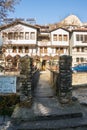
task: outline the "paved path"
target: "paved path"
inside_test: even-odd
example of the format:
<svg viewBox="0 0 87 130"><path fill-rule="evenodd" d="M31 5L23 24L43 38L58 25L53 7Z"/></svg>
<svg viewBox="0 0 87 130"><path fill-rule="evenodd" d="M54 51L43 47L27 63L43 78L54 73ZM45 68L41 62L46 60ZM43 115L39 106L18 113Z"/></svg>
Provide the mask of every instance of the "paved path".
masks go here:
<svg viewBox="0 0 87 130"><path fill-rule="evenodd" d="M43 71L41 72L40 73L40 79L36 90L35 91L35 105L36 109L35 107L35 112L39 114L40 115L46 115L53 114L57 112L58 112L58 100L55 96L51 85L49 81L50 77L49 71Z"/></svg>

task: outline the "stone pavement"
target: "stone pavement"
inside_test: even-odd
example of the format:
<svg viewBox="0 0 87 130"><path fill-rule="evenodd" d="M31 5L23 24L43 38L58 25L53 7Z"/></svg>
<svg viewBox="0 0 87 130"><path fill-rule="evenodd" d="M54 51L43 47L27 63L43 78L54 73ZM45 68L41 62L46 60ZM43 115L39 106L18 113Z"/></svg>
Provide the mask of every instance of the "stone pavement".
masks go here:
<svg viewBox="0 0 87 130"><path fill-rule="evenodd" d="M61 105L58 101L57 97L56 97L49 81L50 75L48 70L46 71L44 71L40 72L40 80L39 80L37 88L35 90L34 101L32 106L30 109L26 108L22 108L16 107L16 108L12 116L12 121L11 121L8 129L6 130L75 130L87 130L87 112L86 107L82 107L79 103L80 102L76 101L68 105Z"/></svg>
<svg viewBox="0 0 87 130"><path fill-rule="evenodd" d="M4 120L2 115L1 117L0 115L0 130L7 130L9 127L11 122L11 118L7 116L6 116Z"/></svg>

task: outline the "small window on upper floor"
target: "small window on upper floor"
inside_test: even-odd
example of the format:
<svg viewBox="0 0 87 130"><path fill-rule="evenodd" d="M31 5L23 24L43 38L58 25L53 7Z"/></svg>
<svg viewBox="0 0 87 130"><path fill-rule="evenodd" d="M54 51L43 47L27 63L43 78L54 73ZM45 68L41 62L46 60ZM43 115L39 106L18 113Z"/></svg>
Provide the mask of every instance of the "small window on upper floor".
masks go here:
<svg viewBox="0 0 87 130"><path fill-rule="evenodd" d="M57 34L54 34L53 37L53 41L57 41Z"/></svg>
<svg viewBox="0 0 87 130"><path fill-rule="evenodd" d="M29 40L29 32L25 32L25 39L28 40Z"/></svg>
<svg viewBox="0 0 87 130"><path fill-rule="evenodd" d="M76 34L76 41L80 41L80 39L79 34Z"/></svg>
<svg viewBox="0 0 87 130"><path fill-rule="evenodd" d="M19 37L20 40L23 40L24 38L24 33L22 32L20 32Z"/></svg>
<svg viewBox="0 0 87 130"><path fill-rule="evenodd" d="M83 35L81 35L81 36L81 40L83 43L84 39Z"/></svg>
<svg viewBox="0 0 87 130"><path fill-rule="evenodd" d="M18 40L18 32L15 32L14 35L14 39L17 40Z"/></svg>
<svg viewBox="0 0 87 130"><path fill-rule="evenodd" d="M30 38L31 40L35 40L35 32L31 32L30 34Z"/></svg>
<svg viewBox="0 0 87 130"><path fill-rule="evenodd" d="M11 32L8 33L8 37L9 41L11 39L13 39L13 33Z"/></svg>
<svg viewBox="0 0 87 130"><path fill-rule="evenodd" d="M84 41L87 42L87 35L84 35Z"/></svg>
<svg viewBox="0 0 87 130"><path fill-rule="evenodd" d="M8 34L7 36L7 33L3 32L2 35L3 38L7 38Z"/></svg>
<svg viewBox="0 0 87 130"><path fill-rule="evenodd" d="M64 41L68 41L68 36L67 35L63 35L63 39Z"/></svg>
<svg viewBox="0 0 87 130"><path fill-rule="evenodd" d="M62 35L59 35L59 41L62 41Z"/></svg>

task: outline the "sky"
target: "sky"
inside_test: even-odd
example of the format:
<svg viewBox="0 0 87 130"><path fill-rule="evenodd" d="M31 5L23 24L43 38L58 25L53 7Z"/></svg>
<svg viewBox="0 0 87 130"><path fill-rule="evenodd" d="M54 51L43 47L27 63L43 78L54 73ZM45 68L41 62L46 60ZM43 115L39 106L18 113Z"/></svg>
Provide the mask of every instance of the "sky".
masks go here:
<svg viewBox="0 0 87 130"><path fill-rule="evenodd" d="M40 24L43 25L56 23L62 20L68 16L72 14L77 16L82 22L87 22L87 0L21 0L21 2L19 4L15 6L15 10L14 13L12 13L10 12L8 17L11 18L22 18L26 19L29 18L35 18L36 20L36 24Z"/></svg>

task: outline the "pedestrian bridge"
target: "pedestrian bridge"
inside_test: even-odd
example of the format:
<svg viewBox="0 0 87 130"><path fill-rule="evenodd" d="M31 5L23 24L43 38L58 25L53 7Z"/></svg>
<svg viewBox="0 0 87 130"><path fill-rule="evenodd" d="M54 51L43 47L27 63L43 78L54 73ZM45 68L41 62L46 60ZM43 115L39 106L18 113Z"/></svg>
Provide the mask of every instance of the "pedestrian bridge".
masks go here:
<svg viewBox="0 0 87 130"><path fill-rule="evenodd" d="M48 70L45 71L41 71L40 73L40 77L37 86L34 91L34 99L33 104L31 108L19 107L16 108L12 116L13 119L18 121L18 119L20 123L18 124L16 124L16 130L30 130L30 129L34 130L45 129L49 130L54 129L59 129L64 130L63 129L67 130L67 128L72 128L72 130L74 130L74 128L82 127L86 125L87 123L87 119L86 121L82 114L83 108L77 102L69 105L61 105L58 101L58 99L56 95L55 97L55 93L52 87L52 84L50 84L50 71ZM73 129L72 127L73 125Z"/></svg>

